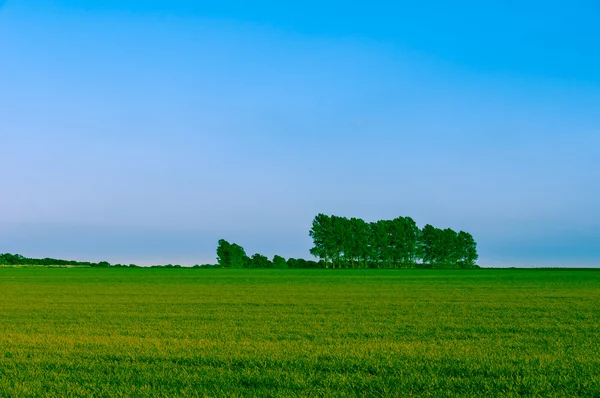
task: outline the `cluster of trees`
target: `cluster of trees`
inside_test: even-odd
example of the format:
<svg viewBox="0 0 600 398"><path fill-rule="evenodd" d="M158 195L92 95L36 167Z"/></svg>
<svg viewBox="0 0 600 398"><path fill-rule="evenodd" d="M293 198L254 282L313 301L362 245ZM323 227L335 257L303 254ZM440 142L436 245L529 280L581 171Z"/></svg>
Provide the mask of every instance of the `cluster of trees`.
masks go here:
<svg viewBox="0 0 600 398"><path fill-rule="evenodd" d="M328 267L339 268L395 268L436 267L469 268L476 267L475 262L478 258L476 243L471 234L463 231L457 232L449 228L441 229L428 225L420 229L411 217L399 217L392 220L384 220L368 223L361 219L318 214L314 219L309 233L313 240L314 247L310 250L311 254L321 259Z"/></svg>
<svg viewBox="0 0 600 398"><path fill-rule="evenodd" d="M271 259L258 253L249 257L242 246L222 239L218 241L217 254L218 264L196 265L192 268L211 268L215 267L234 268L414 268L473 268L478 257L476 243L471 234L463 231L456 232L449 228L440 229L427 224L420 230L412 218L404 217L368 223L361 219L318 214L314 219L309 234L312 238L314 246L310 251L319 261L291 258L287 260L277 254ZM51 258L36 259L8 253L0 255L0 265L76 266L103 267L138 267L135 265L111 264L105 261L95 263L55 259ZM151 266L165 268L181 268L180 265L167 264Z"/></svg>
<svg viewBox="0 0 600 398"><path fill-rule="evenodd" d="M239 245L234 243L230 243L222 239L218 241L217 254L218 267L229 268L324 268L326 263L302 259L289 258L288 260L276 254L272 260L261 254L255 254L250 257L246 254L244 248Z"/></svg>

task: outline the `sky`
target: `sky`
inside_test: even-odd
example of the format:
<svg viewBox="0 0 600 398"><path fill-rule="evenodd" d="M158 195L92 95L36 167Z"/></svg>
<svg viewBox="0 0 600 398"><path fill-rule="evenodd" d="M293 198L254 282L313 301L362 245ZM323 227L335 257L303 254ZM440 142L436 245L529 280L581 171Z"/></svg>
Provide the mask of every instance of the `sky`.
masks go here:
<svg viewBox="0 0 600 398"><path fill-rule="evenodd" d="M45 0L0 0L0 251L30 256L145 264L195 264L215 261L216 240L223 238L241 245L250 253L310 258L309 226L317 212L370 220L410 216L419 224L469 231L476 238L482 266L600 266L600 4L596 1L476 1L362 2L322 1Z"/></svg>

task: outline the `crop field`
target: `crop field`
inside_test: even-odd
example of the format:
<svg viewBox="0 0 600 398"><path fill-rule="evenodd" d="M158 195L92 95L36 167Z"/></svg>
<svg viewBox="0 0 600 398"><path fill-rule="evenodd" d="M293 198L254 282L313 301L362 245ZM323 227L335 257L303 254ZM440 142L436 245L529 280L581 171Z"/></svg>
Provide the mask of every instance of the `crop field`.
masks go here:
<svg viewBox="0 0 600 398"><path fill-rule="evenodd" d="M251 397L338 396L342 397L413 396L600 396L600 271L588 270L301 270L166 269L57 269L0 268L0 397L167 397L188 396Z"/></svg>

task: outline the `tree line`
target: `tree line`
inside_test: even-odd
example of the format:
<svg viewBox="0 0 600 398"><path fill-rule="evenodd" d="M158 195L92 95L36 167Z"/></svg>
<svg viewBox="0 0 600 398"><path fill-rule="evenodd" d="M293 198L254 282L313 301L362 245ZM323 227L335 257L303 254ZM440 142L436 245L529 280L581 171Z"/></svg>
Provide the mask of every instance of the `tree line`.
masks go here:
<svg viewBox="0 0 600 398"><path fill-rule="evenodd" d="M476 243L472 235L463 231L457 232L449 228L441 229L428 224L420 229L411 217L399 217L392 220L382 220L369 223L359 218L349 218L319 214L314 218L309 235L313 238L313 247L309 252L333 268L414 268L418 267L439 268L473 268L478 257Z"/></svg>
<svg viewBox="0 0 600 398"><path fill-rule="evenodd" d="M134 264L122 264L118 263L112 264L107 261L93 262L66 260L50 258L31 258L20 255L21 254L0 253L0 265L7 266L19 265L20 266L62 266L85 267L112 268L141 268L141 266ZM159 264L149 266L149 268L188 268L178 264L169 264L163 265ZM197 264L191 267L194 268L206 268L217 267L217 264Z"/></svg>
<svg viewBox="0 0 600 398"><path fill-rule="evenodd" d="M449 228L441 229L428 224L420 229L411 217L399 217L392 220L382 220L369 223L361 219L318 214L314 219L309 234L313 240L313 247L309 252L320 260L318 261L291 258L287 260L277 254L271 261L265 256L257 253L249 257L242 246L222 239L218 241L217 254L218 266L228 268L475 268L478 256L476 243L472 235L463 231L457 232Z"/></svg>
<svg viewBox="0 0 600 398"><path fill-rule="evenodd" d="M25 265L48 266L74 266L101 267L122 266L126 266L121 264L113 265L105 261L97 262L87 262L49 258L31 258L16 254L5 253L0 255L0 265ZM137 266L132 264L132 268Z"/></svg>
<svg viewBox="0 0 600 398"><path fill-rule="evenodd" d="M237 244L222 239L218 241L217 252L217 266L224 268L324 268L326 263L310 260L291 258L286 260L283 256L276 255L271 259L261 254L257 253L251 256L247 255L244 248Z"/></svg>
<svg viewBox="0 0 600 398"><path fill-rule="evenodd" d="M48 258L31 258L20 255L21 254L0 253L0 265L7 266L19 265L20 266L62 266L85 267L112 268L141 268L141 266L134 264L122 264L118 263L112 264L107 261L94 262L67 260ZM163 265L159 264L149 266L149 268L189 268L178 264L167 264ZM196 264L190 268L212 268L217 267L217 264Z"/></svg>
<svg viewBox="0 0 600 398"><path fill-rule="evenodd" d="M382 220L374 222L367 222L359 218L349 218L319 214L314 218L309 234L314 241L310 253L319 259L318 261L292 258L286 259L276 254L272 259L258 253L248 257L243 247L235 243L230 243L223 239L218 241L217 252L217 264L196 265L192 268L212 268L216 267L231 268L475 268L478 256L476 243L472 235L463 231L457 232L449 228L441 229L427 224L421 230L411 217L399 217L392 220ZM135 265L111 264L105 261L95 263L47 258L39 259L29 258L16 254L0 254L0 265L77 266L100 267L138 267ZM163 268L181 268L180 265L167 264L151 266Z"/></svg>

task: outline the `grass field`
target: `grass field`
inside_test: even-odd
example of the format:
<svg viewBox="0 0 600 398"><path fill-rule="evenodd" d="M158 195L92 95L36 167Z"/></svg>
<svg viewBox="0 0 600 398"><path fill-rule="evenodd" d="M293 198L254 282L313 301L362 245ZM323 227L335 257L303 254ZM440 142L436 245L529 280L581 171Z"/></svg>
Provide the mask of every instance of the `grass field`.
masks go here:
<svg viewBox="0 0 600 398"><path fill-rule="evenodd" d="M544 396L600 397L600 271L551 270L260 270L124 269L0 269L0 397L49 397L56 396L91 397L258 396Z"/></svg>

